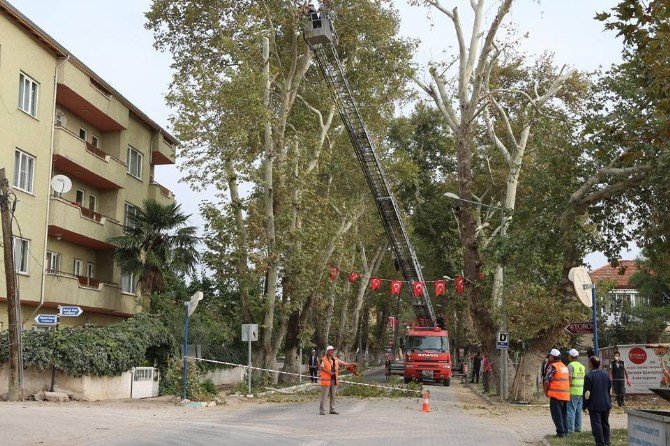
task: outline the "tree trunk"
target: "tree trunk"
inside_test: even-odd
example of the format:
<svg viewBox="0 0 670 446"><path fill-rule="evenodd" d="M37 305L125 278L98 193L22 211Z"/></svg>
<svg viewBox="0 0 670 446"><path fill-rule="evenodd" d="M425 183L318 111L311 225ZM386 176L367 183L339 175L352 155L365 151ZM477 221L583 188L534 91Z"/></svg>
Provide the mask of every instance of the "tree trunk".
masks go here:
<svg viewBox="0 0 670 446"><path fill-rule="evenodd" d="M283 368L283 371L291 373L300 373L299 349L300 343L299 337L300 329L300 312L296 310L291 313L288 319L287 333L284 346L285 360ZM280 375L280 382L293 382L297 380L296 376L288 375Z"/></svg>

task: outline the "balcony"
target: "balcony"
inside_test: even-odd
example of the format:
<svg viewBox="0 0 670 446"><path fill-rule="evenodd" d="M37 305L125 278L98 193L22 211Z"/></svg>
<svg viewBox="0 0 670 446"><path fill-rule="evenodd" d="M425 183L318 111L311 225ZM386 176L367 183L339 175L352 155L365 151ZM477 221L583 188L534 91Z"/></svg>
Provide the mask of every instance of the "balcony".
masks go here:
<svg viewBox="0 0 670 446"><path fill-rule="evenodd" d="M100 214L81 207L57 197L52 197L49 212L49 220L48 235L58 239L97 250L109 250L114 249L114 245L109 242L110 238L121 236L123 232L122 225L115 220Z"/></svg>
<svg viewBox="0 0 670 446"><path fill-rule="evenodd" d="M159 134L157 142L153 146L151 156L152 154L151 162L153 165L157 165L174 164L176 157L175 143L168 140L163 134Z"/></svg>
<svg viewBox="0 0 670 446"><path fill-rule="evenodd" d="M98 82L77 68L71 63L66 63L59 70L59 82L57 86L57 103L100 131L120 131L126 129L129 117L128 110L111 92Z"/></svg>
<svg viewBox="0 0 670 446"><path fill-rule="evenodd" d="M172 204L174 201L174 194L170 190L158 183L153 180L153 178L150 178L149 191L149 198L154 200L163 205Z"/></svg>
<svg viewBox="0 0 670 446"><path fill-rule="evenodd" d="M133 295L122 293L118 284L90 279L56 271L47 271L45 279L45 301L47 306L66 305L80 306L86 312L109 314L128 317L143 310L146 303L144 298Z"/></svg>
<svg viewBox="0 0 670 446"><path fill-rule="evenodd" d="M107 154L103 151L82 140L65 128L56 126L54 136L54 168L66 173L82 182L103 190L113 190L120 189L126 180L127 167L125 163Z"/></svg>

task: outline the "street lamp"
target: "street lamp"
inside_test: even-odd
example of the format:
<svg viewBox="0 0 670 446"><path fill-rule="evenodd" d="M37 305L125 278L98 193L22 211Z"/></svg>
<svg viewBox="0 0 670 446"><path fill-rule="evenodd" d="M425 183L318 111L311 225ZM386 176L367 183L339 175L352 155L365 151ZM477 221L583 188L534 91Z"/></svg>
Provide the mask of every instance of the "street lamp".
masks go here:
<svg viewBox="0 0 670 446"><path fill-rule="evenodd" d="M444 197L458 201L498 211L500 211L501 221L501 228L500 235L504 238L506 234L505 219L505 208L484 204L480 202L464 199L451 192L445 192ZM500 349L500 366L501 370L500 377L500 384L501 396L504 401L507 397L507 356L504 352L504 349ZM502 318L501 329L502 333L507 331L507 320L506 311L503 302L504 268L502 264L500 266L500 285L500 303L494 301L494 309L499 304Z"/></svg>

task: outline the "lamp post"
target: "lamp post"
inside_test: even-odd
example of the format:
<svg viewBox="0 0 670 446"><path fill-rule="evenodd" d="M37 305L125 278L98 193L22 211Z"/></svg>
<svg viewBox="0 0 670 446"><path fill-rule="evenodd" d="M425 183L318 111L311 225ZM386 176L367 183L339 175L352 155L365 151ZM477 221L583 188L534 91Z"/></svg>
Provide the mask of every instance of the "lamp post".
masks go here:
<svg viewBox="0 0 670 446"><path fill-rule="evenodd" d="M451 192L447 192L443 195L450 199L486 208L495 210L500 212L501 220L501 228L500 235L504 238L506 234L505 215L505 208L493 206L470 200L464 199ZM500 376L500 389L501 397L504 401L507 397L507 357L505 349L500 349L500 354L499 358L501 371ZM504 267L501 263L500 268L500 302L494 302L494 310L497 305L500 305L501 317L501 332L507 332L507 318L505 306L503 303Z"/></svg>

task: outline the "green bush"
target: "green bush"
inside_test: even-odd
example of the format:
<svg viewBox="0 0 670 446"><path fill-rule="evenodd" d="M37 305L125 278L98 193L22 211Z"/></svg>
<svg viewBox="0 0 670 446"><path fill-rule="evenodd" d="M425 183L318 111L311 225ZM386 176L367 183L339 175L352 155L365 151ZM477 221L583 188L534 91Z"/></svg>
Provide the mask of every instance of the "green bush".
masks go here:
<svg viewBox="0 0 670 446"><path fill-rule="evenodd" d="M210 379L205 379L203 371L194 360L188 359L187 365L186 398L192 401L211 401L218 393L217 389ZM182 396L183 384L183 359L175 358L169 362L169 365L161 380L160 387L160 393L164 395L169 395Z"/></svg>
<svg viewBox="0 0 670 446"><path fill-rule="evenodd" d="M157 316L142 313L117 324L102 327L90 326L69 327L64 329L45 332L35 331L24 331L22 335L25 367L33 367L41 371L49 368L54 367L76 377L87 375L106 376L117 376L135 366L150 365L165 363L167 358L175 351L175 342L172 335ZM0 363L8 361L8 331L0 333Z"/></svg>

